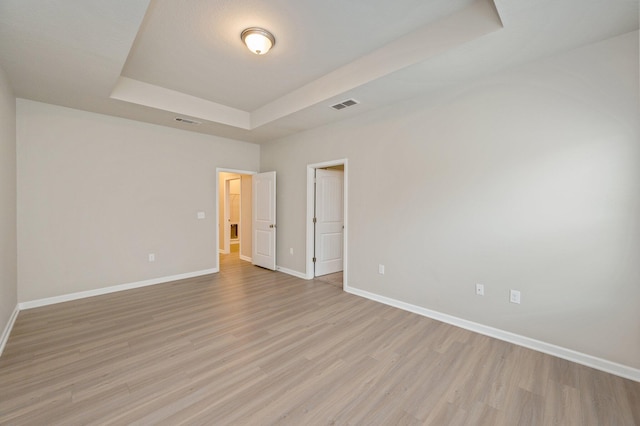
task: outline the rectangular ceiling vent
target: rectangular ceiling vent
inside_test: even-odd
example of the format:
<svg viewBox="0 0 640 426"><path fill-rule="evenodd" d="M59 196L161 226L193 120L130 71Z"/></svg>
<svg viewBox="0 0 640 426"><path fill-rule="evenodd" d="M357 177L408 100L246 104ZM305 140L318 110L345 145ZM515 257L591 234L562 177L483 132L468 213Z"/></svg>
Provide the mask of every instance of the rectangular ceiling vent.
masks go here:
<svg viewBox="0 0 640 426"><path fill-rule="evenodd" d="M180 122L186 124L194 125L198 125L202 123L201 122L181 117L175 117L175 121Z"/></svg>
<svg viewBox="0 0 640 426"><path fill-rule="evenodd" d="M359 102L354 99L349 99L339 103L331 106L331 108L335 109L336 110L341 110L348 107L355 105L357 105Z"/></svg>

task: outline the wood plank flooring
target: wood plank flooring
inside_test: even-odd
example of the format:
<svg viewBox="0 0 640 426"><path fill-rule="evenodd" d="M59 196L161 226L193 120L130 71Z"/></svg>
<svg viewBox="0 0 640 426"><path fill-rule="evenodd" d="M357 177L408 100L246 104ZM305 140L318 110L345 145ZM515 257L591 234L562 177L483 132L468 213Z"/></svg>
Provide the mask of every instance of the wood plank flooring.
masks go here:
<svg viewBox="0 0 640 426"><path fill-rule="evenodd" d="M343 288L343 272L341 271L339 272L325 275L318 277L316 277L316 280L333 285L341 289Z"/></svg>
<svg viewBox="0 0 640 426"><path fill-rule="evenodd" d="M345 293L338 288L318 280L306 281L249 265L233 255L223 256L221 273L24 311L20 313L0 362L0 424L20 425L155 424L225 425L248 424L328 425L640 425L640 384L631 381L412 314Z"/></svg>

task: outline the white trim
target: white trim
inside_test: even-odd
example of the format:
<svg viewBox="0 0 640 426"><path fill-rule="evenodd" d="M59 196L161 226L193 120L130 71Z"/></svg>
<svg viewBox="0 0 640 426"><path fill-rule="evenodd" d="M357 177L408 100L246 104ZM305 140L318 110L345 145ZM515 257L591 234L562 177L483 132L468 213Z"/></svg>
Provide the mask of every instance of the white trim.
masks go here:
<svg viewBox="0 0 640 426"><path fill-rule="evenodd" d="M239 254L239 258L244 261L251 262L252 262L252 257L241 255L243 254Z"/></svg>
<svg viewBox="0 0 640 426"><path fill-rule="evenodd" d="M16 320L20 309L17 303L11 315L7 324L6 325L0 338L0 357L2 354L4 349Z"/></svg>
<svg viewBox="0 0 640 426"><path fill-rule="evenodd" d="M314 249L314 230L313 226L314 204L314 173L315 169L343 165L344 167L343 194L343 208L344 212L343 223L344 227L343 234L343 289L348 288L348 189L348 158L307 165L307 212L306 219L307 223L306 232L306 270L305 279L314 279L314 273L313 257Z"/></svg>
<svg viewBox="0 0 640 426"><path fill-rule="evenodd" d="M307 203L306 226L306 272L305 279L314 279L314 267L312 259L314 251L314 230L312 222L313 221L314 205L314 191L313 184L314 186L315 168L313 165L307 165Z"/></svg>
<svg viewBox="0 0 640 426"><path fill-rule="evenodd" d="M18 304L20 310L28 309L55 304L85 298L137 288L164 283L184 279L211 274L219 272L219 268L212 268L204 270L186 273L129 283L106 287L46 298L23 302Z"/></svg>
<svg viewBox="0 0 640 426"><path fill-rule="evenodd" d="M312 278L307 278L307 274L293 270L279 266L276 265L276 271L277 271L303 279L307 280Z"/></svg>
<svg viewBox="0 0 640 426"><path fill-rule="evenodd" d="M344 286L344 291L359 296L446 323L481 334L534 350L580 364L622 377L635 381L640 383L640 369L624 365L552 344L467 320L383 296L356 288Z"/></svg>

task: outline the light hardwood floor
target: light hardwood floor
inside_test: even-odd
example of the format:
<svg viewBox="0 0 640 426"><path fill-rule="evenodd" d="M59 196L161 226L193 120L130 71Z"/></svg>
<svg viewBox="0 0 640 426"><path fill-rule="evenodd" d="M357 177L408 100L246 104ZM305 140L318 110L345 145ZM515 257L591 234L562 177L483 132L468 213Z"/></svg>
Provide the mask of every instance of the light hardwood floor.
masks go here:
<svg viewBox="0 0 640 426"><path fill-rule="evenodd" d="M30 425L139 424L287 424L296 425L351 424L374 425L640 425L640 384L344 293L334 286L317 280L308 281L251 266L234 255L222 256L222 273L71 302L21 312L0 361L0 424Z"/></svg>
<svg viewBox="0 0 640 426"><path fill-rule="evenodd" d="M335 273L324 275L325 276L316 277L316 280L333 285L341 289L343 288L343 271Z"/></svg>

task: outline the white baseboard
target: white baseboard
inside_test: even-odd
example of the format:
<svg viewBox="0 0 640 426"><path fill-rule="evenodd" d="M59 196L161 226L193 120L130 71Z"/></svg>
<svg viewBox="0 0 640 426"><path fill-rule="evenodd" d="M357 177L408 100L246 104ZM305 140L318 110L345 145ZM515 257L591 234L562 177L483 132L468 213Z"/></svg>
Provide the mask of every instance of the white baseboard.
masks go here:
<svg viewBox="0 0 640 426"><path fill-rule="evenodd" d="M280 266L276 266L276 271L282 272L286 274L290 275L303 279L307 280L308 279L306 273L302 273L297 271L286 268Z"/></svg>
<svg viewBox="0 0 640 426"><path fill-rule="evenodd" d="M174 275L118 285L91 290L73 293L57 296L18 303L19 310L29 309L69 301L106 294L116 292L158 284L210 274L219 272L219 268L213 268L204 270Z"/></svg>
<svg viewBox="0 0 640 426"><path fill-rule="evenodd" d="M239 257L241 260L249 262L252 262L252 258L247 256L245 256L241 254L240 253Z"/></svg>
<svg viewBox="0 0 640 426"><path fill-rule="evenodd" d="M606 372L635 381L640 382L640 369L620 364L569 349L488 326L404 302L351 287L345 287L343 291L375 301L446 323L481 334L554 356Z"/></svg>
<svg viewBox="0 0 640 426"><path fill-rule="evenodd" d="M0 338L0 357L2 354L4 349L16 320L19 312L19 306L17 303L11 315L7 324L6 325Z"/></svg>

